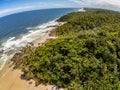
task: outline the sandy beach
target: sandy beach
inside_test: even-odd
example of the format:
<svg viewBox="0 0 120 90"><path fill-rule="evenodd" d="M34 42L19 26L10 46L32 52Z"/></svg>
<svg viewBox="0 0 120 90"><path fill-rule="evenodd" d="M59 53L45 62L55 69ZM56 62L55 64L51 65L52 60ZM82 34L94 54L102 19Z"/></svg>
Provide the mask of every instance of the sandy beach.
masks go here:
<svg viewBox="0 0 120 90"><path fill-rule="evenodd" d="M21 70L15 70L11 69L4 77L0 79L0 90L54 90L55 88L55 86L49 85L44 85L42 84L36 87L35 84L36 83L32 80L26 81L27 80L22 80L21 78L21 74L22 74Z"/></svg>
<svg viewBox="0 0 120 90"><path fill-rule="evenodd" d="M14 69L11 67L9 67L9 63L7 61L6 64L2 71L0 73L1 74L0 79L0 90L56 90L56 87L53 85L44 85L42 84L36 87L35 84L36 83L32 80L28 81L21 79L21 74L24 73L20 70ZM36 47L41 45L45 43L47 40L55 39L58 37L48 35L51 33L49 32L46 33L41 37L33 41L34 46Z"/></svg>

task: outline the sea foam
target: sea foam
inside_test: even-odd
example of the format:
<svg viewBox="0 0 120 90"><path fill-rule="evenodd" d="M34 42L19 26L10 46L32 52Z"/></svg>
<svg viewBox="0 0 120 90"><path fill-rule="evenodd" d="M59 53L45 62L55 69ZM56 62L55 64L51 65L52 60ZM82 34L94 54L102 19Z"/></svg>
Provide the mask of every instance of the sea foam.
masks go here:
<svg viewBox="0 0 120 90"><path fill-rule="evenodd" d="M20 35L20 37L18 38L14 37L10 37L8 40L4 41L5 42L1 44L3 45L0 47L0 70L4 67L5 63L8 59L8 57L9 59L11 55L12 56L22 48L26 46L27 44L32 42L37 39L43 35L47 32L52 30L56 27L60 25L60 23L55 20L51 21L50 21L47 23L42 24L35 27L30 27L26 28L28 31L28 33Z"/></svg>

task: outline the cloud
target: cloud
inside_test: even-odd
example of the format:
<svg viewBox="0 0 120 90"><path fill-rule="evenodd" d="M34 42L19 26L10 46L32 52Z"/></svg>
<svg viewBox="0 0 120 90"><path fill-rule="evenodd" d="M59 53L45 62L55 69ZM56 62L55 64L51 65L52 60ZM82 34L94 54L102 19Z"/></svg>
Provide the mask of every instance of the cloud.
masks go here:
<svg viewBox="0 0 120 90"><path fill-rule="evenodd" d="M39 2L38 3L26 4L20 6L16 6L11 8L1 9L0 12L0 17L1 17L11 14L18 12L21 12L31 10L40 9L47 8L51 8L62 7L60 8L66 7L62 4L56 3L54 3L50 2L52 3Z"/></svg>
<svg viewBox="0 0 120 90"><path fill-rule="evenodd" d="M87 7L98 8L110 9L115 10L119 10L120 12L120 0L68 0L73 2L77 4L78 4L83 7Z"/></svg>
<svg viewBox="0 0 120 90"><path fill-rule="evenodd" d="M17 12L29 10L34 8L34 6L26 6L22 7L19 7L6 9L0 10L0 15L1 17L6 15L11 14Z"/></svg>
<svg viewBox="0 0 120 90"><path fill-rule="evenodd" d="M53 8L60 7L64 7L66 6L60 3L55 3L51 2L47 3L43 2L37 2L39 3L35 3L35 7L34 8L36 9L40 8L38 9L47 8Z"/></svg>

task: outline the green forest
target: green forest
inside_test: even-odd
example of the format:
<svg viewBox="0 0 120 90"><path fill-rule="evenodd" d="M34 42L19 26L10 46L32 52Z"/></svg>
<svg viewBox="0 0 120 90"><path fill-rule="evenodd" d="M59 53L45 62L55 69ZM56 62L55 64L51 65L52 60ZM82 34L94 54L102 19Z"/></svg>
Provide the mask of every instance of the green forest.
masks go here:
<svg viewBox="0 0 120 90"><path fill-rule="evenodd" d="M89 10L85 12L73 12L66 15L57 20L57 21L61 22L65 22L65 24L60 26L56 29L54 33L58 36L60 36L58 38L49 42L42 46L36 48L35 51L30 50L28 55L22 60L22 64L20 68L25 72L27 77L30 78L34 79L37 84L41 83L46 83L55 85L61 88L65 88L67 90L120 90L120 14L117 12L106 10L97 9L95 10Z"/></svg>

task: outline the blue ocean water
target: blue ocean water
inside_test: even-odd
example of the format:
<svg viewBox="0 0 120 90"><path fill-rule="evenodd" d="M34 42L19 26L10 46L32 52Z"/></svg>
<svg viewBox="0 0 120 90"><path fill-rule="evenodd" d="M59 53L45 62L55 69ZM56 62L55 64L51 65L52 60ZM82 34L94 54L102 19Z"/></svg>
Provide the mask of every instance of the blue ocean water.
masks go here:
<svg viewBox="0 0 120 90"><path fill-rule="evenodd" d="M0 18L0 40L3 39L15 36L19 34L25 33L29 31L25 28L29 27L33 27L38 25L39 24L45 23L52 20L56 18L58 18L66 14L75 10L77 9L65 8L67 9L63 8L65 9L51 9L37 10L29 11L15 14Z"/></svg>
<svg viewBox="0 0 120 90"><path fill-rule="evenodd" d="M0 49L4 48L6 50L2 53L0 53L0 69L1 67L2 66L9 55L10 54L8 54L10 50L7 50L10 48L12 50L16 49L15 47L19 46L21 43L21 47L23 43L26 43L28 38L27 37L31 35L28 35L24 37L22 37L28 33L34 34L35 37L35 35L34 31L35 31L37 30L33 27L37 27L36 26L44 24L43 26L39 26L40 29L41 27L41 30L44 30L45 27L45 23L49 24L53 24L55 22L51 20L54 20L68 13L75 11L79 10L78 9L72 8L61 8L59 9L50 9L36 10L23 12L10 15L3 17L0 18ZM31 30L32 27L32 32ZM40 30L38 31L40 32ZM53 22L50 22L51 21Z"/></svg>

